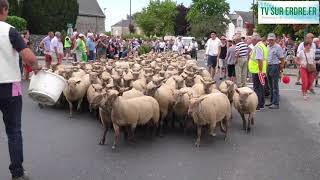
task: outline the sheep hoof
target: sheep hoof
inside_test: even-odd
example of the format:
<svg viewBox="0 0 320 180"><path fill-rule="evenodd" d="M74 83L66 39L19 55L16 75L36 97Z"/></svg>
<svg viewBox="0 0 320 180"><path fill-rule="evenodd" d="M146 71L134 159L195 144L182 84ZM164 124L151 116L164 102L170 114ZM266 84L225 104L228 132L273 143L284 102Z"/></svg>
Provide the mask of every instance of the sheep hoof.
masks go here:
<svg viewBox="0 0 320 180"><path fill-rule="evenodd" d="M247 128L246 132L249 133L250 133L251 129L252 128Z"/></svg>
<svg viewBox="0 0 320 180"><path fill-rule="evenodd" d="M44 105L39 103L38 104L39 108L42 109L44 108Z"/></svg>
<svg viewBox="0 0 320 180"><path fill-rule="evenodd" d="M200 143L198 142L195 143L196 148L199 148L200 147Z"/></svg>
<svg viewBox="0 0 320 180"><path fill-rule="evenodd" d="M212 133L210 134L212 137L216 137L216 133Z"/></svg>
<svg viewBox="0 0 320 180"><path fill-rule="evenodd" d="M103 140L102 139L99 143L99 145L103 146L104 144L105 146L105 141Z"/></svg>
<svg viewBox="0 0 320 180"><path fill-rule="evenodd" d="M113 152L114 151L116 150L116 146L114 144L112 147Z"/></svg>
<svg viewBox="0 0 320 180"><path fill-rule="evenodd" d="M69 115L69 119L72 119L74 117L71 115Z"/></svg>

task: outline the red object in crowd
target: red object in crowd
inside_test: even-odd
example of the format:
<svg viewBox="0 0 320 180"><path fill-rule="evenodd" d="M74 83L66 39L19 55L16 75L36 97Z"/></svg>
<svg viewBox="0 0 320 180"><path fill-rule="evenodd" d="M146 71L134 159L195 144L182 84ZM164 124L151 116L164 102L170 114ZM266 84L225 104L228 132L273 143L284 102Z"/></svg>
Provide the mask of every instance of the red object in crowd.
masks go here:
<svg viewBox="0 0 320 180"><path fill-rule="evenodd" d="M265 74L263 73L258 73L259 80L262 86L266 85L265 84Z"/></svg>
<svg viewBox="0 0 320 180"><path fill-rule="evenodd" d="M31 66L25 64L24 67L27 73L29 73L33 71Z"/></svg>
<svg viewBox="0 0 320 180"><path fill-rule="evenodd" d="M290 82L290 77L288 76L283 76L282 80L284 84L289 84Z"/></svg>

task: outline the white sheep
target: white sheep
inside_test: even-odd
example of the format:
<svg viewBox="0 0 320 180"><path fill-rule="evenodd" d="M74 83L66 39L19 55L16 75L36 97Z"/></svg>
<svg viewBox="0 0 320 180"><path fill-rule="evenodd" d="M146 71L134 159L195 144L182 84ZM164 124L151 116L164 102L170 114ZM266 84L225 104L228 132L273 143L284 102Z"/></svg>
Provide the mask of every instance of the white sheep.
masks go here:
<svg viewBox="0 0 320 180"><path fill-rule="evenodd" d="M119 96L117 91L111 90L108 93L108 101L110 101L112 105L111 118L113 126L115 133L115 139L112 148L115 149L118 144L119 140L120 132L120 127L127 126L129 125L131 128L132 137L134 135L134 131L137 125L144 125L150 122L156 126L158 126L159 118L160 114L159 105L157 101L153 98L149 96L145 96L128 99L124 99L123 97Z"/></svg>
<svg viewBox="0 0 320 180"><path fill-rule="evenodd" d="M77 109L78 110L80 110L82 101L83 101L83 97L84 97L90 84L90 80L89 75L86 75L80 78L78 77L72 77L67 81L67 85L65 89L63 91L64 97L65 95L67 102L68 100L69 106L70 116L68 117L72 118L73 105L72 103L74 102L78 102Z"/></svg>
<svg viewBox="0 0 320 180"><path fill-rule="evenodd" d="M215 131L216 124L220 122L220 127L221 131L225 133L225 141L228 136L228 129L229 124L228 123L231 117L231 107L228 98L225 94L221 93L213 93L196 98L191 99L188 111L188 114L192 116L195 124L197 125L197 139L195 144L198 148L200 145L200 140L201 136L202 126L209 125L210 132L209 132L211 136L216 136Z"/></svg>
<svg viewBox="0 0 320 180"><path fill-rule="evenodd" d="M235 90L236 94L235 92L233 99L234 107L237 109L241 116L243 123L243 129L247 131L245 132L249 132L251 129L251 125L254 125L256 110L258 106L258 98L255 92L251 89L247 87L243 87ZM246 120L245 115L248 114L248 120Z"/></svg>

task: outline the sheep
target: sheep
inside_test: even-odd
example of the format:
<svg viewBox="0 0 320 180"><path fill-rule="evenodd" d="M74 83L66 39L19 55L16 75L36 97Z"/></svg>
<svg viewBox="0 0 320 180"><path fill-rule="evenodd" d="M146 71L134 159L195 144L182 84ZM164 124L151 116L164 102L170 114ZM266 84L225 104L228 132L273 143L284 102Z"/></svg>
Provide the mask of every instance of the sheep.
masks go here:
<svg viewBox="0 0 320 180"><path fill-rule="evenodd" d="M67 85L63 92L64 95L69 104L69 110L70 114L69 117L72 118L73 105L72 103L76 101L78 102L77 110L80 110L82 101L83 101L83 97L84 97L90 84L89 75L86 75L80 78L78 77L72 77L67 81Z"/></svg>
<svg viewBox="0 0 320 180"><path fill-rule="evenodd" d="M173 108L175 115L176 120L178 120L181 127L184 128L184 132L186 132L187 115L190 101L191 97L193 97L193 89L189 87L188 87L178 90L174 95L174 103Z"/></svg>
<svg viewBox="0 0 320 180"><path fill-rule="evenodd" d="M215 93L219 93L220 91L216 89L215 81L213 81L209 79L203 80L202 78L200 79L201 83L197 83L193 86L192 87L193 91L194 89L194 97L198 97L205 94Z"/></svg>
<svg viewBox="0 0 320 180"><path fill-rule="evenodd" d="M205 95L198 98L192 98L189 105L188 114L192 116L195 124L197 125L197 139L195 143L196 147L200 147L200 140L201 136L202 126L209 125L210 133L211 136L216 136L216 133L214 131L217 123L220 123L220 127L221 131L225 133L225 140L227 140L229 131L228 123L231 117L231 107L228 98L225 94L221 93L210 93L212 94Z"/></svg>
<svg viewBox="0 0 320 180"><path fill-rule="evenodd" d="M108 91L108 101L110 101L112 106L111 117L115 134L114 145L113 143L112 149L115 149L119 142L120 131L120 127L129 125L131 128L132 137L134 135L134 131L137 125L143 125L152 122L155 126L159 126L158 125L160 114L159 105L157 101L153 98L149 96L145 96L129 99L125 99L119 95L118 91L113 90Z"/></svg>
<svg viewBox="0 0 320 180"><path fill-rule="evenodd" d="M96 105L98 104L94 103L95 98L100 94L103 93L103 87L99 84L91 84L88 89L87 92L87 98L89 105L89 110L91 113L93 109L97 109Z"/></svg>
<svg viewBox="0 0 320 180"><path fill-rule="evenodd" d="M233 103L233 98L235 91L236 88L237 90L237 87L235 83L229 80L228 80L221 82L221 84L219 86L219 90L223 93L227 95L231 104Z"/></svg>
<svg viewBox="0 0 320 180"><path fill-rule="evenodd" d="M234 106L238 111L241 116L243 123L243 129L248 133L249 133L251 129L251 125L254 125L255 121L255 116L256 110L258 106L258 98L255 92L251 89L247 87L243 87L235 90L236 94L235 92L233 99ZM248 120L246 120L245 115L246 114L248 114Z"/></svg>

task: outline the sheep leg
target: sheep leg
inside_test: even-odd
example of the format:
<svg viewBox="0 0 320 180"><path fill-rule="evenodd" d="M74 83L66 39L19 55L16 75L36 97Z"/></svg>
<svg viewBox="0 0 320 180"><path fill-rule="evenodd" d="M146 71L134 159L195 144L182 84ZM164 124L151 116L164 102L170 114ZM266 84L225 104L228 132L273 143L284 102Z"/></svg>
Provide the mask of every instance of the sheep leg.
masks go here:
<svg viewBox="0 0 320 180"><path fill-rule="evenodd" d="M251 113L251 125L254 125L255 123L255 118L253 113Z"/></svg>
<svg viewBox="0 0 320 180"><path fill-rule="evenodd" d="M245 115L242 113L240 113L242 121L243 121L243 129L246 130L247 130L247 124L246 126L247 122L245 118Z"/></svg>
<svg viewBox="0 0 320 180"><path fill-rule="evenodd" d="M217 136L216 135L215 131L216 123L212 123L210 126L210 135L213 137Z"/></svg>
<svg viewBox="0 0 320 180"><path fill-rule="evenodd" d="M78 101L77 110L78 111L80 111L82 102L83 100L83 98L82 98Z"/></svg>
<svg viewBox="0 0 320 180"><path fill-rule="evenodd" d="M247 128L246 132L249 133L251 129L251 124L252 114L250 113L248 117L247 124Z"/></svg>
<svg viewBox="0 0 320 180"><path fill-rule="evenodd" d="M68 101L69 105L69 118L72 118L73 114L73 106L72 102Z"/></svg>
<svg viewBox="0 0 320 180"><path fill-rule="evenodd" d="M229 136L229 126L228 119L225 118L222 122L221 120L221 123L224 123L225 127L226 132L225 130L225 138L224 139L226 142Z"/></svg>
<svg viewBox="0 0 320 180"><path fill-rule="evenodd" d="M202 129L201 125L198 125L197 128L197 139L195 143L196 148L197 147L200 147L200 144L201 134Z"/></svg>
<svg viewBox="0 0 320 180"><path fill-rule="evenodd" d="M160 122L159 129L159 136L162 137L163 137L163 130L164 122L166 115L165 117L165 113L161 113L161 115L159 116L161 116L160 120L159 124Z"/></svg>
<svg viewBox="0 0 320 180"><path fill-rule="evenodd" d="M89 112L92 113L92 106L89 102Z"/></svg>
<svg viewBox="0 0 320 180"><path fill-rule="evenodd" d="M102 137L99 143L99 145L105 145L106 136L108 129L109 128L105 127L104 130Z"/></svg>
<svg viewBox="0 0 320 180"><path fill-rule="evenodd" d="M136 143L135 136L135 131L137 124L133 124L130 129L130 134L131 134L129 138L127 139L131 142Z"/></svg>
<svg viewBox="0 0 320 180"><path fill-rule="evenodd" d="M117 145L119 144L120 134L120 127L118 125L114 124L113 123L114 133L115 131L114 143L112 147L113 150L115 150Z"/></svg>

